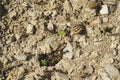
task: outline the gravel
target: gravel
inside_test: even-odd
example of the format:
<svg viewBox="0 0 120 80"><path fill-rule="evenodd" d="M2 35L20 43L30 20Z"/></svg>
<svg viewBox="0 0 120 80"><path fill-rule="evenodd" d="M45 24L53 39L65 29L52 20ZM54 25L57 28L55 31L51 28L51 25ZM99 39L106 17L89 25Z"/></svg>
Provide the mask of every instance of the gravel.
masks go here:
<svg viewBox="0 0 120 80"><path fill-rule="evenodd" d="M120 0L26 0L0 0L0 80L120 80L120 23Z"/></svg>

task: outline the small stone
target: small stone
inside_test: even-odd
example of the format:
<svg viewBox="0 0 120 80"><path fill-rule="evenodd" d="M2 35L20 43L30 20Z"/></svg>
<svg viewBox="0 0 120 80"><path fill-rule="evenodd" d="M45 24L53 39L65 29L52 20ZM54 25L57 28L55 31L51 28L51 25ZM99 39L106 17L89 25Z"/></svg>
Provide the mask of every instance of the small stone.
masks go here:
<svg viewBox="0 0 120 80"><path fill-rule="evenodd" d="M8 61L8 59L4 56L0 58L0 61L4 64L6 64Z"/></svg>
<svg viewBox="0 0 120 80"><path fill-rule="evenodd" d="M50 20L47 27L48 29L48 30L52 31L54 28L54 26L52 22Z"/></svg>
<svg viewBox="0 0 120 80"><path fill-rule="evenodd" d="M120 52L120 43L117 48Z"/></svg>
<svg viewBox="0 0 120 80"><path fill-rule="evenodd" d="M55 37L51 37L47 39L46 44L47 45L48 45L54 50L56 50L57 49L59 44L57 38Z"/></svg>
<svg viewBox="0 0 120 80"><path fill-rule="evenodd" d="M67 0L65 0L64 5L63 3L64 11L64 12L69 13L73 12L72 11L72 7L69 1Z"/></svg>
<svg viewBox="0 0 120 80"><path fill-rule="evenodd" d="M100 55L98 54L100 53L96 52L93 51L90 56L90 58L94 58L93 59L98 57Z"/></svg>
<svg viewBox="0 0 120 80"><path fill-rule="evenodd" d="M20 67L18 73L19 76L21 76L25 71L23 67Z"/></svg>
<svg viewBox="0 0 120 80"><path fill-rule="evenodd" d="M115 57L117 55L117 51L114 49L113 48L112 53Z"/></svg>
<svg viewBox="0 0 120 80"><path fill-rule="evenodd" d="M109 77L109 73L108 75L104 70L100 70L99 73L102 79L103 80L113 80Z"/></svg>
<svg viewBox="0 0 120 80"><path fill-rule="evenodd" d="M27 56L25 55L15 55L14 57L18 60L26 60L27 58Z"/></svg>
<svg viewBox="0 0 120 80"><path fill-rule="evenodd" d="M31 24L30 23L27 27L27 29L26 33L31 34L35 33L34 32L34 26Z"/></svg>
<svg viewBox="0 0 120 80"><path fill-rule="evenodd" d="M30 17L35 17L36 16L36 12L34 11L29 11L28 14Z"/></svg>
<svg viewBox="0 0 120 80"><path fill-rule="evenodd" d="M15 10L13 12L12 10L9 14L9 17L12 18L16 17L17 14Z"/></svg>
<svg viewBox="0 0 120 80"><path fill-rule="evenodd" d="M94 20L90 22L90 27L96 27L98 25L99 21L98 20Z"/></svg>
<svg viewBox="0 0 120 80"><path fill-rule="evenodd" d="M50 15L54 18L57 14L57 11L53 10L55 11L52 11L52 15Z"/></svg>
<svg viewBox="0 0 120 80"><path fill-rule="evenodd" d="M119 26L115 28L117 29L115 30L117 34L118 33L120 32L120 27Z"/></svg>
<svg viewBox="0 0 120 80"><path fill-rule="evenodd" d="M32 25L36 25L37 24L37 20L32 20L30 22Z"/></svg>
<svg viewBox="0 0 120 80"><path fill-rule="evenodd" d="M87 68L87 72L91 74L93 73L94 69L92 66L90 66Z"/></svg>
<svg viewBox="0 0 120 80"><path fill-rule="evenodd" d="M86 77L85 80L90 80L90 78L88 77Z"/></svg>
<svg viewBox="0 0 120 80"><path fill-rule="evenodd" d="M67 71L68 73L72 71L75 67L75 63L71 62L71 60L67 59L62 59L62 60L58 62L55 66L56 69L61 70L65 72Z"/></svg>
<svg viewBox="0 0 120 80"><path fill-rule="evenodd" d="M113 35L111 38L112 41L115 41L116 39Z"/></svg>
<svg viewBox="0 0 120 80"><path fill-rule="evenodd" d="M107 23L108 22L108 18L104 18L102 19L103 23Z"/></svg>
<svg viewBox="0 0 120 80"><path fill-rule="evenodd" d="M114 65L110 64L106 64L105 67L105 69L112 79L113 80L115 80L120 79L120 72L119 71Z"/></svg>
<svg viewBox="0 0 120 80"><path fill-rule="evenodd" d="M69 77L65 74L63 74L59 72L55 72L55 75L56 79L54 80L69 80Z"/></svg>
<svg viewBox="0 0 120 80"><path fill-rule="evenodd" d="M83 52L79 49L78 48L75 52L75 56L77 57L81 57L80 56L82 53Z"/></svg>
<svg viewBox="0 0 120 80"><path fill-rule="evenodd" d="M115 49L117 47L117 43L119 42L115 41L112 41L110 48L113 49Z"/></svg>
<svg viewBox="0 0 120 80"><path fill-rule="evenodd" d="M80 42L84 42L85 40L85 36L80 36L79 40L77 41Z"/></svg>
<svg viewBox="0 0 120 80"><path fill-rule="evenodd" d="M78 35L73 35L73 42L75 42L79 40L80 36Z"/></svg>
<svg viewBox="0 0 120 80"><path fill-rule="evenodd" d="M67 45L63 50L64 54L63 53L63 58L65 58L72 59L73 55L72 51L73 49L72 44L71 46L70 42L68 42Z"/></svg>
<svg viewBox="0 0 120 80"><path fill-rule="evenodd" d="M106 5L102 5L102 7L100 11L100 14L109 14L108 6Z"/></svg>
<svg viewBox="0 0 120 80"><path fill-rule="evenodd" d="M113 63L114 61L113 57L112 59L111 57L109 60L110 63Z"/></svg>
<svg viewBox="0 0 120 80"><path fill-rule="evenodd" d="M30 75L25 76L25 79L23 80L35 80L33 75L32 74Z"/></svg>
<svg viewBox="0 0 120 80"><path fill-rule="evenodd" d="M16 41L17 39L18 41L21 37L21 34L15 34Z"/></svg>

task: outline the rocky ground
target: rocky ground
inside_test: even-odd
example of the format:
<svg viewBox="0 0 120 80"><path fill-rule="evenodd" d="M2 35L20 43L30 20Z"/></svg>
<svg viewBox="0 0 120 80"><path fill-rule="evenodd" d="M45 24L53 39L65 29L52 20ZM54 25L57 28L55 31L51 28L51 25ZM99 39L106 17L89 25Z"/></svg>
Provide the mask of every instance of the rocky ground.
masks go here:
<svg viewBox="0 0 120 80"><path fill-rule="evenodd" d="M120 80L120 0L0 0L0 80Z"/></svg>

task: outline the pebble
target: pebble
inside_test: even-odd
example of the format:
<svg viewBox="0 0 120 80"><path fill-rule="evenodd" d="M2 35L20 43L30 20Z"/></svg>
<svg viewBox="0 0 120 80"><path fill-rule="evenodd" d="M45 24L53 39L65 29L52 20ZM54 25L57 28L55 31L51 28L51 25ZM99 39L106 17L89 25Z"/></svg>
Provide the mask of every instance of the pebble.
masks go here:
<svg viewBox="0 0 120 80"><path fill-rule="evenodd" d="M85 36L80 36L78 42L84 42L85 40Z"/></svg>
<svg viewBox="0 0 120 80"><path fill-rule="evenodd" d="M36 25L38 21L36 20L31 20L30 23L35 26Z"/></svg>
<svg viewBox="0 0 120 80"><path fill-rule="evenodd" d="M91 53L90 58L94 58L93 59L98 57L99 55L99 53L94 51L92 52Z"/></svg>
<svg viewBox="0 0 120 80"><path fill-rule="evenodd" d="M34 30L34 26L31 24L30 23L27 27L26 33L31 34L33 34Z"/></svg>
<svg viewBox="0 0 120 80"><path fill-rule="evenodd" d="M90 27L96 27L98 25L99 21L98 20L94 20L90 22Z"/></svg>
<svg viewBox="0 0 120 80"><path fill-rule="evenodd" d="M120 73L118 69L112 64L106 64L104 68L105 68L105 69L112 79L112 80L116 80L120 79Z"/></svg>
<svg viewBox="0 0 120 80"><path fill-rule="evenodd" d="M57 49L59 44L56 37L51 37L47 39L46 44L47 45L48 45L54 50L56 50Z"/></svg>
<svg viewBox="0 0 120 80"><path fill-rule="evenodd" d="M18 41L21 37L21 34L15 34L16 41L17 39Z"/></svg>
<svg viewBox="0 0 120 80"><path fill-rule="evenodd" d="M18 60L26 60L27 58L27 56L23 54L19 55L15 55L14 57Z"/></svg>
<svg viewBox="0 0 120 80"><path fill-rule="evenodd" d="M25 71L23 67L20 67L18 73L19 76L21 76Z"/></svg>
<svg viewBox="0 0 120 80"><path fill-rule="evenodd" d="M48 30L52 31L54 28L54 26L52 22L50 20L47 27L48 29Z"/></svg>
<svg viewBox="0 0 120 80"><path fill-rule="evenodd" d="M112 58L111 57L108 61L110 62L108 63L114 63L114 59Z"/></svg>
<svg viewBox="0 0 120 80"><path fill-rule="evenodd" d="M100 14L109 14L108 6L106 5L102 5L102 7L100 11Z"/></svg>
<svg viewBox="0 0 120 80"><path fill-rule="evenodd" d="M76 57L81 57L79 56L83 53L82 52L80 49L76 49L75 54Z"/></svg>
<svg viewBox="0 0 120 80"><path fill-rule="evenodd" d="M57 11L53 10L55 11L52 11L52 15L50 15L54 18L57 14Z"/></svg>
<svg viewBox="0 0 120 80"><path fill-rule="evenodd" d="M73 35L73 42L77 42L79 40L80 36L78 35Z"/></svg>
<svg viewBox="0 0 120 80"><path fill-rule="evenodd" d="M112 41L115 41L116 39L115 35L114 37L113 35L111 38Z"/></svg>
<svg viewBox="0 0 120 80"><path fill-rule="evenodd" d="M102 79L103 80L113 80L109 77L109 73L108 75L104 70L100 70L99 73Z"/></svg>
<svg viewBox="0 0 120 80"><path fill-rule="evenodd" d="M17 14L15 10L13 12L12 10L9 14L9 17L12 18L14 18Z"/></svg>
<svg viewBox="0 0 120 80"><path fill-rule="evenodd" d="M23 80L35 80L33 75L29 75L25 76L25 79Z"/></svg>
<svg viewBox="0 0 120 80"><path fill-rule="evenodd" d="M108 18L104 18L102 19L103 23L107 23L108 22Z"/></svg>
<svg viewBox="0 0 120 80"><path fill-rule="evenodd" d="M116 49L114 49L113 48L112 53L115 57L117 54L117 53Z"/></svg>
<svg viewBox="0 0 120 80"><path fill-rule="evenodd" d="M63 3L64 9L64 10L67 14L68 13L72 12L72 7L69 1L67 0L65 0L64 5Z"/></svg>
<svg viewBox="0 0 120 80"><path fill-rule="evenodd" d="M0 57L0 61L4 64L8 63L8 59L4 56L2 57Z"/></svg>
<svg viewBox="0 0 120 80"><path fill-rule="evenodd" d="M63 74L59 72L55 72L55 75L56 79L54 80L69 80L69 77L65 74Z"/></svg>
<svg viewBox="0 0 120 80"><path fill-rule="evenodd" d="M73 49L72 44L71 46L70 42L68 42L67 45L63 50L63 52L66 52L63 54L63 58L65 58L72 59L73 55L72 51Z"/></svg>
<svg viewBox="0 0 120 80"><path fill-rule="evenodd" d="M113 49L115 49L117 47L117 43L119 42L115 41L112 41L110 48Z"/></svg>
<svg viewBox="0 0 120 80"><path fill-rule="evenodd" d="M62 60L58 62L55 66L56 69L61 70L65 72L68 71L66 72L71 72L75 67L75 63L72 62L68 59L62 59Z"/></svg>
<svg viewBox="0 0 120 80"><path fill-rule="evenodd" d="M90 65L87 69L87 72L91 74L94 72L94 68L91 66Z"/></svg>
<svg viewBox="0 0 120 80"><path fill-rule="evenodd" d="M120 52L120 43L117 48Z"/></svg>
<svg viewBox="0 0 120 80"><path fill-rule="evenodd" d="M35 17L36 16L36 12L34 11L29 11L28 14L30 17Z"/></svg>

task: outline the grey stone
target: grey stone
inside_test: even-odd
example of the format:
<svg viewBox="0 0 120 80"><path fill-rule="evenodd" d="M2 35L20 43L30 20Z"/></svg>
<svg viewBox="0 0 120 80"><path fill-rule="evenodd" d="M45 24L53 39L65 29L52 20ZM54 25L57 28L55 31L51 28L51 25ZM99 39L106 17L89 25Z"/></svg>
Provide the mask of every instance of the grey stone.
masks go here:
<svg viewBox="0 0 120 80"><path fill-rule="evenodd" d="M100 77L101 75L102 80L112 80L109 76L109 74L106 74L108 73L103 70L100 70L99 73Z"/></svg>
<svg viewBox="0 0 120 80"><path fill-rule="evenodd" d="M31 34L33 34L34 30L34 26L32 24L28 24L26 31L26 33Z"/></svg>
<svg viewBox="0 0 120 80"><path fill-rule="evenodd" d="M73 55L72 51L73 49L72 44L71 46L70 42L68 42L67 45L63 50L63 52L66 52L63 54L63 58L65 58L72 59Z"/></svg>
<svg viewBox="0 0 120 80"><path fill-rule="evenodd" d="M23 54L19 55L15 55L14 57L18 60L26 60L27 58L27 56Z"/></svg>
<svg viewBox="0 0 120 80"><path fill-rule="evenodd" d="M114 65L110 64L106 64L105 67L106 72L109 74L112 79L113 80L115 80L120 79L120 72L119 71Z"/></svg>

